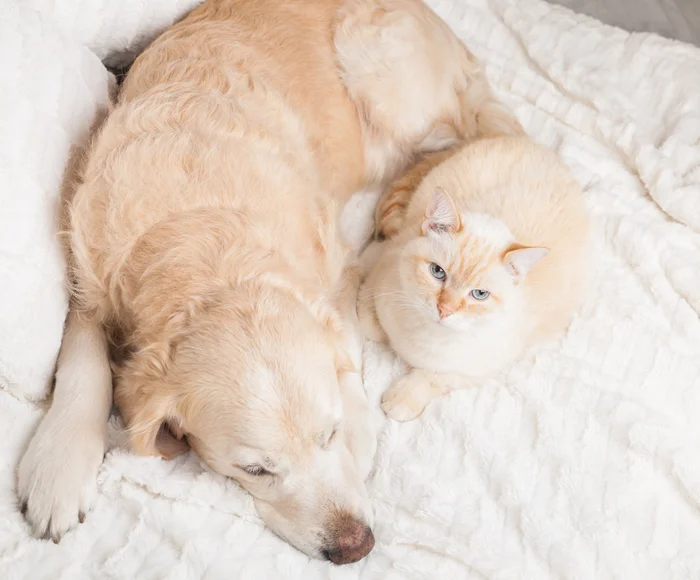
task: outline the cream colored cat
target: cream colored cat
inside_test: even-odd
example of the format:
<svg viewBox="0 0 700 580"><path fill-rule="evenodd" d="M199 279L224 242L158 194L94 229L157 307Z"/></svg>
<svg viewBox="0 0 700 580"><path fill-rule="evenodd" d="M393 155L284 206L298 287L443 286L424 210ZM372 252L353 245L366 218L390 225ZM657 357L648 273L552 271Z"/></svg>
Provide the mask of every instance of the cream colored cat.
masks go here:
<svg viewBox="0 0 700 580"><path fill-rule="evenodd" d="M432 171L417 163L414 187L406 187L413 177L409 174L386 192L379 206L377 230L388 238L360 293L360 314L366 334L375 340L385 341L413 368L390 387L382 396L382 407L389 417L402 421L416 418L431 400L454 389L478 384L516 360L528 347L566 328L582 296L589 270L588 259L589 222L576 181L555 153L521 135L480 140L437 158Z"/></svg>

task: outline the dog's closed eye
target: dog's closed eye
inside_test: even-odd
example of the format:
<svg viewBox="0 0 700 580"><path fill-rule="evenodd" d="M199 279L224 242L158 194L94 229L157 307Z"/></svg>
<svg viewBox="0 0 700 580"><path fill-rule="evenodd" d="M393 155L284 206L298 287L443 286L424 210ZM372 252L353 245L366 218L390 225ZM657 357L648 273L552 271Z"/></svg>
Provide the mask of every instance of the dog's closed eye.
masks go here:
<svg viewBox="0 0 700 580"><path fill-rule="evenodd" d="M257 476L272 475L272 473L260 465L258 464L253 464L242 467L243 470L250 475Z"/></svg>

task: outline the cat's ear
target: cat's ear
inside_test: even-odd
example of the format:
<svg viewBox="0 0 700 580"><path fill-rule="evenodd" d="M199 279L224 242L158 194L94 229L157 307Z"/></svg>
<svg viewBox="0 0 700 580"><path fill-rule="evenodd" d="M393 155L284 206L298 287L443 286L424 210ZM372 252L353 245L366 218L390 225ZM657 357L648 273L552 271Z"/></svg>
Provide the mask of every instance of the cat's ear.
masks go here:
<svg viewBox="0 0 700 580"><path fill-rule="evenodd" d="M450 195L444 189L437 187L432 193L427 206L421 228L422 234L425 235L431 231L439 233L446 232L454 233L461 229L461 221L456 207Z"/></svg>
<svg viewBox="0 0 700 580"><path fill-rule="evenodd" d="M550 250L544 247L524 247L520 246L506 252L503 258L504 265L509 274L517 280L523 279L532 268L543 258L548 254Z"/></svg>

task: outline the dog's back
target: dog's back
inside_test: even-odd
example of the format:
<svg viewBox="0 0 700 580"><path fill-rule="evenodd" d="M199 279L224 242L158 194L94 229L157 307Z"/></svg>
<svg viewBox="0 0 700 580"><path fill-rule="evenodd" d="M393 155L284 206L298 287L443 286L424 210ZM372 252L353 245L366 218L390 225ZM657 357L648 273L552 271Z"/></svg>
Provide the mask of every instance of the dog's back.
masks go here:
<svg viewBox="0 0 700 580"><path fill-rule="evenodd" d="M361 129L357 113L336 72L331 40L335 2L275 2L271 0L223 0L206 3L158 39L136 60L125 83L117 107L105 124L93 150L82 187L74 199L72 215L73 253L85 308L129 318L136 283L157 257L145 255L158 246L156 225L181 215L181 234L165 244L170 252L179 245L188 265L227 258L213 253L201 240L209 233L229 230L240 235L238 249L244 254L246 245L288 256L305 272L315 269L312 243L318 216L334 198L341 202L361 185L364 175ZM199 212L196 221L200 230L191 229L192 212ZM175 224L167 229L169 237L179 230Z"/></svg>
<svg viewBox="0 0 700 580"><path fill-rule="evenodd" d="M174 84L191 85L202 93L210 89L235 101L241 97L241 82L249 83L250 90L272 92L298 117L310 148L319 161L318 168L323 183L330 193L344 198L361 187L364 171L361 130L356 109L338 75L333 39L336 12L342 0L215 0L204 4L162 36L137 59L124 84L121 100L129 101L160 85L159 91ZM277 105L273 105L268 112L272 115Z"/></svg>

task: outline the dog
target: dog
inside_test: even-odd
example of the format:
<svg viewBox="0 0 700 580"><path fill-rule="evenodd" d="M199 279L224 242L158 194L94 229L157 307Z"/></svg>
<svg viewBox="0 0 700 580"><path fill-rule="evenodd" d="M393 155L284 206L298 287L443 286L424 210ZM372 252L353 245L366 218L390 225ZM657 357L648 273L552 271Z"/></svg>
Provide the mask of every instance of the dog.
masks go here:
<svg viewBox="0 0 700 580"><path fill-rule="evenodd" d="M18 493L35 535L56 540L84 519L97 495L96 476L105 452L106 426L113 398L125 422L134 452L170 458L193 448L213 470L234 479L253 496L257 510L270 529L309 556L345 565L363 558L374 548L371 507L365 484L377 445L359 372L361 360L354 316L356 273L337 225L340 209L354 191L393 180L416 155L441 149L495 127L518 124L511 113L494 98L476 60L449 28L420 0L208 0L154 41L135 61L122 87L120 97L90 147L80 184L68 206L70 269L72 300L58 361L53 402L23 456L18 471Z"/></svg>

